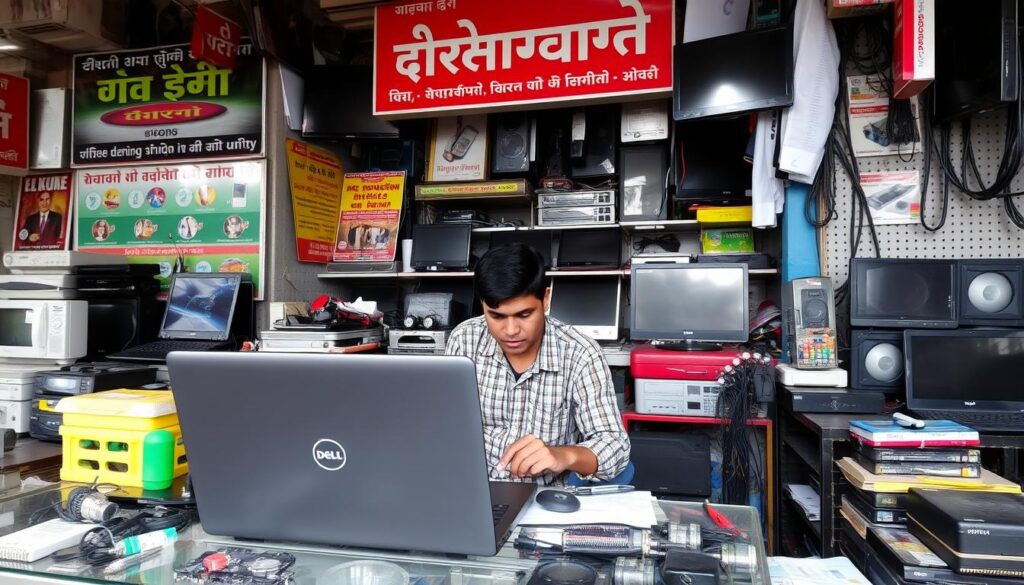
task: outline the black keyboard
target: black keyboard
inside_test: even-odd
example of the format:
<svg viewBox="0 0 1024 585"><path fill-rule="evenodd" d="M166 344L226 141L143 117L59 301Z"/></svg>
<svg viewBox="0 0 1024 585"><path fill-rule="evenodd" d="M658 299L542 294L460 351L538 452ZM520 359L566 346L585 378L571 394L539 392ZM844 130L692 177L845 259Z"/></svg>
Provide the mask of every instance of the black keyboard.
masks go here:
<svg viewBox="0 0 1024 585"><path fill-rule="evenodd" d="M168 354L173 351L208 351L225 346L224 342L216 341L171 340L160 340L151 342L108 356L111 359L115 359L165 361Z"/></svg>
<svg viewBox="0 0 1024 585"><path fill-rule="evenodd" d="M492 510L493 522L494 526L497 526L509 509L509 504L496 504L492 506Z"/></svg>
<svg viewBox="0 0 1024 585"><path fill-rule="evenodd" d="M929 410L917 412L923 419L938 420L949 420L983 431L1004 431L1024 433L1024 413L1016 412L982 411L951 411Z"/></svg>

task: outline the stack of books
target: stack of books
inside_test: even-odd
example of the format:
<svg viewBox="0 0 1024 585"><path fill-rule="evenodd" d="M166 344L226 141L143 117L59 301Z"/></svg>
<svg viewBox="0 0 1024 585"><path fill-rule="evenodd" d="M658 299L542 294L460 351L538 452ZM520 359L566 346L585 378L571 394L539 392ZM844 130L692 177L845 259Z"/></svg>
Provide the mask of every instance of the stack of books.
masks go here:
<svg viewBox="0 0 1024 585"><path fill-rule="evenodd" d="M995 480L1003 479L982 469L979 450L973 449L981 442L977 430L949 421L927 421L923 429L914 429L901 426L890 420L872 421L850 421L850 431L855 448L854 457L842 459L838 464L852 487L842 496L840 512L862 538L866 538L868 527L872 525L906 525L905 493L913 486L958 489L1020 490L1018 486L1008 487Z"/></svg>

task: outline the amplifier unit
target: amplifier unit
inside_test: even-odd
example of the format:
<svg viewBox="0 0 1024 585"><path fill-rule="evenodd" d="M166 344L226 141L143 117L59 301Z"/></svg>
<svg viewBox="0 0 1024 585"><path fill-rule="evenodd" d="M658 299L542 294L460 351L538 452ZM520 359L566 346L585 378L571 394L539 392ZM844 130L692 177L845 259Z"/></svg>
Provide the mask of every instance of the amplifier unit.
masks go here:
<svg viewBox="0 0 1024 585"><path fill-rule="evenodd" d="M448 337L451 332L450 330L413 330L389 329L388 354L427 355L444 355Z"/></svg>
<svg viewBox="0 0 1024 585"><path fill-rule="evenodd" d="M538 207L544 208L553 207L596 206L611 206L615 205L616 194L614 190L589 191L547 191L537 190Z"/></svg>
<svg viewBox="0 0 1024 585"><path fill-rule="evenodd" d="M538 225L544 226L559 225L591 225L614 224L616 220L616 211L614 205L603 205L599 206L563 207L538 208Z"/></svg>
<svg viewBox="0 0 1024 585"><path fill-rule="evenodd" d="M635 409L637 413L646 414L682 415L689 416L715 416L721 385L714 381L651 379L635 379Z"/></svg>

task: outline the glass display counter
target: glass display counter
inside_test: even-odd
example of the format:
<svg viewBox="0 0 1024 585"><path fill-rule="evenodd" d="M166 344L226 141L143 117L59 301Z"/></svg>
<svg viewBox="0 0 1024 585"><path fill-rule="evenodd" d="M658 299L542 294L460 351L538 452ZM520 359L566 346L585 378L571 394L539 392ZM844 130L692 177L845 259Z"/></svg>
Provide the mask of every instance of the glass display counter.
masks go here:
<svg viewBox="0 0 1024 585"><path fill-rule="evenodd" d="M295 562L291 569L295 585L371 585L346 581L334 568L355 561L381 561L402 568L397 574L407 575L408 585L526 585L541 559L523 555L512 546L515 534L496 556L474 557L411 553L286 543L248 542L206 534L198 523L183 532L178 541L158 554L115 573L107 573L101 568L88 567L77 561L58 563L49 558L30 563L0 561L0 582L7 584L121 583L139 585L167 585L189 582L175 579L175 570L208 552L227 547L237 547L259 552L286 553L294 556ZM750 565L731 585L768 585L769 581L761 528L757 513L752 507L722 505L715 507L744 534L739 539L751 546L755 556ZM28 527L61 501L61 490L55 486L0 502L0 536ZM709 528L714 526L699 503L652 501L659 520L681 523L696 523ZM599 566L599 585L612 585L612 566ZM391 585L383 581L372 585Z"/></svg>

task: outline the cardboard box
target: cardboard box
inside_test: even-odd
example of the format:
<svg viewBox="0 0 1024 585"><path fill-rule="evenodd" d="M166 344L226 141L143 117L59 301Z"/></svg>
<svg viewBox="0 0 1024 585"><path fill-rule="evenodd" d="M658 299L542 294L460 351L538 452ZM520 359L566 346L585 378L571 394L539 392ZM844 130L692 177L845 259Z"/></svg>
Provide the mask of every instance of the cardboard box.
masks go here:
<svg viewBox="0 0 1024 585"><path fill-rule="evenodd" d="M898 0L894 7L893 76L894 94L896 98L905 99L919 94L934 80L935 68L935 0Z"/></svg>
<svg viewBox="0 0 1024 585"><path fill-rule="evenodd" d="M889 113L889 97L880 76L847 76L848 106L848 114L851 141L856 157L917 153L922 151L919 104L917 96L910 99L910 106L915 122L915 139L913 143L895 144L888 135L887 125Z"/></svg>
<svg viewBox="0 0 1024 585"><path fill-rule="evenodd" d="M883 12L895 0L830 0L827 4L827 15L829 19L852 17Z"/></svg>
<svg viewBox="0 0 1024 585"><path fill-rule="evenodd" d="M471 115L440 118L435 120L430 147L427 175L427 181L479 181L487 178L487 115Z"/></svg>

